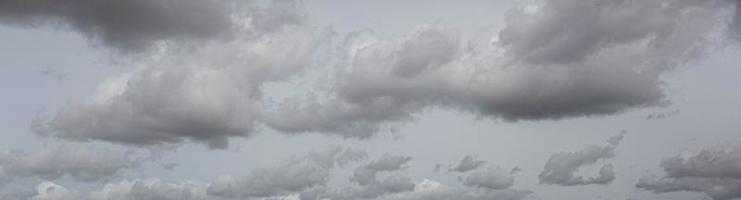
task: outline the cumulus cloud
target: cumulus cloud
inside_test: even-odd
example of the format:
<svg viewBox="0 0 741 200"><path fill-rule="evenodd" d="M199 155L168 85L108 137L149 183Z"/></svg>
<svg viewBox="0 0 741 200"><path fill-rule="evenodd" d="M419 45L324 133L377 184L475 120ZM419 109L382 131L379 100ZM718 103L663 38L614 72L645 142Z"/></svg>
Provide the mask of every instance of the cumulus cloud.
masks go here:
<svg viewBox="0 0 741 200"><path fill-rule="evenodd" d="M13 151L0 152L0 183L3 179L7 182L21 178L37 178L47 180L53 180L65 177L69 177L76 181L91 182L103 182L116 177L124 170L134 166L135 161L122 153L108 150L99 150L67 144L53 144L35 152Z"/></svg>
<svg viewBox="0 0 741 200"><path fill-rule="evenodd" d="M597 176L587 178L576 175L577 171L582 167L595 164L598 161L615 157L615 149L626 133L622 133L609 139L607 146L599 146L591 145L585 146L582 150L575 152L560 152L552 155L545 165L544 169L538 176L541 184L549 184L565 186L586 185L594 184L605 185L611 183L615 178L614 167L610 164L606 164L601 167Z"/></svg>
<svg viewBox="0 0 741 200"><path fill-rule="evenodd" d="M313 152L305 156L297 157L291 159L287 162L272 166L255 169L246 177L238 178L227 176L221 177L212 182L208 187L207 191L209 195L220 197L237 198L262 198L297 193L316 187L326 186L330 176L330 170L340 163L347 163L348 161L344 155L353 154L358 155L356 150L342 150L337 147L325 151ZM356 156L353 160L359 160L361 157Z"/></svg>
<svg viewBox="0 0 741 200"><path fill-rule="evenodd" d="M665 159L660 163L666 175L664 177L660 177L653 175L646 176L640 179L636 186L637 187L657 193L664 193L682 191L690 191L703 193L716 200L724 200L741 198L741 148L736 146L729 149L709 149L694 153L681 154L676 156Z"/></svg>
<svg viewBox="0 0 741 200"><path fill-rule="evenodd" d="M40 0L31 2L23 0L7 0L0 3L0 23L7 25L17 25L25 27L52 26L70 29L81 33L96 44L104 45L125 51L134 51L141 50L151 47L155 42L164 41L216 38L230 35L230 30L236 28L237 20L234 20L238 15L253 14L249 11L238 10L237 7L249 8L238 1L224 0L210 0L206 1L194 0L177 1L161 0L98 1L94 0L79 0L62 2L53 0Z"/></svg>
<svg viewBox="0 0 741 200"><path fill-rule="evenodd" d="M485 161L477 160L474 157L470 156L465 156L456 166L450 169L449 170L449 171L462 172L466 172L477 169L478 168L482 166L486 163Z"/></svg>
<svg viewBox="0 0 741 200"><path fill-rule="evenodd" d="M505 20L506 24L491 43L487 40L466 39L441 25L423 26L402 39L387 39L378 37L371 31L361 31L350 34L340 44L339 55L332 73L336 80L325 94L286 99L277 113L271 113L265 123L279 130L290 132L328 132L350 137L365 138L380 130L388 123L414 120L413 114L429 107L440 107L466 111L482 116L509 121L556 119L585 116L613 114L635 108L663 105L668 102L665 98L661 75L702 55L706 47L714 41L713 30L726 25L717 17L724 14L717 9L718 1L702 1L664 0L647 2L602 0L586 3L575 0L541 1L532 12L525 12L522 6L511 10Z"/></svg>
<svg viewBox="0 0 741 200"><path fill-rule="evenodd" d="M572 117L613 114L635 108L666 104L661 78L662 74L697 57L715 40L713 32L726 25L719 18L719 0L706 1L662 0L645 2L600 0L588 3L576 0L543 1L533 5L536 9L513 8L507 15L504 28L491 40L469 39L441 25L422 26L402 39L379 38L371 31L354 31L337 44L327 67L318 68L320 86L307 88L306 95L289 96L273 102L271 96L263 96L264 84L286 81L316 64L316 50L324 41L322 35L308 23L299 3L287 0L270 2L268 6L250 5L243 9L241 25L231 31L239 34L232 39L211 41L189 48L168 44L139 64L136 70L105 82L91 100L68 106L42 126L40 132L66 139L82 141L98 140L144 146L177 143L188 140L206 144L213 148L225 148L230 138L248 137L260 124L284 133L321 132L348 138L367 138L395 123L413 121L417 113L427 108L438 107L469 112L479 116L508 121L560 119ZM318 78L307 75L301 78L311 79Z"/></svg>
<svg viewBox="0 0 741 200"><path fill-rule="evenodd" d="M202 44L197 48L187 48L174 45L165 45L155 53L137 63L133 71L110 79L100 85L98 91L88 100L73 103L60 110L54 117L35 123L36 132L68 140L81 141L99 140L141 146L147 146L178 143L187 140L206 144L213 148L226 148L229 138L249 136L255 126L255 120L260 118L263 108L261 87L264 83L283 80L308 68L320 39L318 31L306 24L286 25L294 22L293 17L286 16L293 12L290 1L279 1L261 10L264 19L247 20L252 24L245 25L239 37L226 41L213 41ZM254 36L250 32L260 33Z"/></svg>

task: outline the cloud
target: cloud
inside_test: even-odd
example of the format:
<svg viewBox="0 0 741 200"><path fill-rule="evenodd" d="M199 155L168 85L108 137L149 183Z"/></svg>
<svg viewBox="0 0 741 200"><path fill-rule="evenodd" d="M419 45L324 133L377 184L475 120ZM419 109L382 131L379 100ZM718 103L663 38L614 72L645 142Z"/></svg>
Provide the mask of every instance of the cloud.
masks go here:
<svg viewBox="0 0 741 200"><path fill-rule="evenodd" d="M89 192L89 200L131 200L135 199L144 200L203 200L208 199L206 193L206 187L203 183L189 182L185 182L177 184L167 182L154 178L149 179L137 180L126 180L113 184L107 184L100 190Z"/></svg>
<svg viewBox="0 0 741 200"><path fill-rule="evenodd" d="M682 154L665 159L661 162L661 166L666 174L663 178L654 175L646 176L640 179L636 187L658 193L664 193L682 191L690 191L703 193L716 200L726 200L730 199L741 198L741 148L736 146L729 149L711 149L703 150L697 153Z"/></svg>
<svg viewBox="0 0 741 200"><path fill-rule="evenodd" d="M51 119L37 120L35 131L45 135L75 141L92 141L97 140L139 146L174 144L187 141L207 144L210 148L225 148L230 138L248 137L255 127L256 120L260 118L265 108L261 88L265 83L282 81L307 69L321 38L318 31L306 24L285 25L293 22L294 18L288 16L293 10L282 6L292 6L291 1L279 1L261 10L264 20L251 20L239 36L227 41L212 41L201 44L196 48L168 45L162 46L158 51L136 63L134 70L101 83L96 93L89 99L72 103L59 110Z"/></svg>
<svg viewBox="0 0 741 200"><path fill-rule="evenodd" d="M383 172L394 171L402 169L412 158L408 156L395 156L386 154L374 161L359 167L355 170L353 174L350 178L350 180L359 184L360 185L368 185L377 182L376 176L379 172Z"/></svg>
<svg viewBox="0 0 741 200"><path fill-rule="evenodd" d="M122 153L116 151L87 148L69 144L52 144L38 151L34 152L12 151L0 152L0 179L10 183L13 179L28 178L37 178L45 180L53 180L68 177L76 181L91 182L102 182L110 180L121 174L124 170L135 166L135 161Z"/></svg>
<svg viewBox="0 0 741 200"><path fill-rule="evenodd" d="M533 192L518 190L494 190L479 188L471 188L451 186L444 185L435 181L425 179L425 180L417 184L413 191L391 195L378 199L381 200L446 200L450 199L463 200L484 200L488 199L507 200L516 200L525 199Z"/></svg>
<svg viewBox="0 0 741 200"><path fill-rule="evenodd" d="M483 161L477 160L474 157L470 156L465 156L460 162L459 164L449 170L449 171L462 172L466 172L477 169L478 168L482 166L487 162Z"/></svg>
<svg viewBox="0 0 741 200"><path fill-rule="evenodd" d="M616 136L609 138L607 146L600 146L590 145L586 146L581 150L577 152L560 152L552 155L545 165L544 169L538 176L541 184L549 184L565 186L588 185L594 184L605 185L611 183L615 178L614 167L610 164L606 164L601 167L597 176L585 178L575 174L579 169L585 166L594 164L598 161L615 157L615 149L624 136L624 132Z"/></svg>
<svg viewBox="0 0 741 200"><path fill-rule="evenodd" d="M41 182L37 187L37 194L31 197L30 200L77 200L82 199L83 195L78 191L70 190L62 186L56 184L52 182Z"/></svg>
<svg viewBox="0 0 741 200"><path fill-rule="evenodd" d="M316 187L325 186L329 180L330 176L330 170L340 163L345 163L348 161L344 155L351 154L356 154L357 150L343 150L337 147L324 151L312 152L305 156L293 158L286 162L277 165L255 169L246 177L238 178L227 176L221 177L212 182L208 187L207 191L209 195L218 197L237 198L248 198L271 197L301 192Z"/></svg>
<svg viewBox="0 0 741 200"><path fill-rule="evenodd" d="M194 141L215 148L226 148L230 139L247 137L261 125L288 134L318 132L348 138L367 138L396 124L415 120L415 114L430 108L442 108L462 111L488 118L507 121L530 120L554 120L575 117L613 114L637 108L667 104L660 75L701 55L714 42L713 31L725 25L718 18L717 0L703 1L662 0L645 2L601 0L586 4L576 0L556 0L533 5L538 9L514 8L508 12L504 28L491 40L468 38L442 25L423 25L405 37L388 39L376 36L372 31L358 31L347 35L327 57L327 62L318 62L318 47L332 44L308 23L300 3L293 1L276 1L264 6L245 6L243 24L232 31L239 34L228 40L210 40L195 46L163 45L151 57L140 62L136 70L105 82L91 100L76 103L62 109L38 131L55 137L79 141L99 140L134 145L147 146ZM262 89L268 83L282 83L297 77L318 83L307 88L306 95L293 95L275 100ZM313 71L306 73L311 66L327 64Z"/></svg>
<svg viewBox="0 0 741 200"><path fill-rule="evenodd" d="M127 52L143 50L152 47L155 42L166 41L217 38L229 36L232 29L238 29L236 17L246 15L254 15L250 9L241 10L252 5L241 5L240 1L222 0L210 0L206 1L194 0L177 1L161 0L98 1L94 0L79 0L67 2L61 2L53 0L40 0L32 2L21 0L9 0L0 3L0 23L7 25L15 25L25 27L52 26L70 29L81 33L95 44L103 45Z"/></svg>
<svg viewBox="0 0 741 200"><path fill-rule="evenodd" d="M717 17L724 14L714 7L718 1L695 1L665 0L645 2L600 0L586 4L576 0L543 1L534 12L525 12L523 7L517 7L508 12L505 26L493 40L467 39L441 25L422 26L410 34L400 39L387 39L378 37L371 31L360 31L349 34L339 45L338 56L331 73L336 79L327 91L314 91L305 97L290 98L282 102L277 112L269 114L265 124L284 132L327 132L349 137L366 138L395 122L414 121L414 114L432 106L469 112L484 117L508 121L529 120L553 120L576 117L613 114L637 108L664 105L669 102L665 97L661 75L702 55L708 45L715 41L713 29L724 26Z"/></svg>
<svg viewBox="0 0 741 200"><path fill-rule="evenodd" d="M514 182L514 176L510 173L501 168L491 166L483 170L471 173L466 178L463 183L465 186L477 188L485 188L494 190L498 190L507 189L513 186Z"/></svg>

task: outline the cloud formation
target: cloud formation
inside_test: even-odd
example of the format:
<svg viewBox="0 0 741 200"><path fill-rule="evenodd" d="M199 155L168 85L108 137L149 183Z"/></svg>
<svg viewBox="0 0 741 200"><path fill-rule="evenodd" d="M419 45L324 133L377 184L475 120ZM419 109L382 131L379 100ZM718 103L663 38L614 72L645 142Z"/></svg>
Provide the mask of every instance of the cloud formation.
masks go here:
<svg viewBox="0 0 741 200"><path fill-rule="evenodd" d="M157 53L139 62L133 71L108 80L100 85L95 95L87 100L69 105L62 109L52 119L38 120L35 127L37 132L50 136L76 141L91 141L96 140L140 146L148 146L178 143L185 140L206 144L212 148L226 148L229 138L249 136L264 109L261 87L264 83L284 80L307 69L320 39L317 31L305 24L287 25L294 22L292 17L283 16L294 12L289 1L280 1L271 4L262 10L265 20L253 20L241 31L242 36L226 41L213 41L202 44L197 48L189 48L172 45L161 48ZM269 11L280 8L281 12Z"/></svg>
<svg viewBox="0 0 741 200"><path fill-rule="evenodd" d="M513 186L514 182L514 176L510 173L498 167L491 166L483 170L471 173L466 178L463 183L465 186L477 188L485 188L494 190L498 190L507 189Z"/></svg>
<svg viewBox="0 0 741 200"><path fill-rule="evenodd" d="M530 120L554 120L575 117L613 114L636 108L666 104L661 75L702 55L707 46L717 43L714 31L726 26L719 18L719 0L661 0L645 2L600 0L588 3L576 0L545 1L523 7L514 7L507 15L504 28L491 39L466 38L442 25L422 26L403 38L382 38L370 31L358 31L347 35L327 57L327 62L317 62L319 45L330 44L322 34L310 25L298 1L273 1L266 6L253 5L244 7L242 25L231 31L238 35L228 40L213 40L191 47L164 45L148 59L144 59L135 70L101 84L101 89L90 100L65 107L39 129L52 136L79 141L100 140L117 143L146 146L194 141L215 148L225 148L231 138L246 138L260 125L288 134L319 132L347 138L367 138L395 123L413 121L416 113L428 108L441 108L458 110L488 118L507 121ZM319 82L306 89L306 95L293 95L275 100L262 89L268 83L281 83L296 77ZM319 63L329 66L312 68Z"/></svg>
<svg viewBox="0 0 741 200"><path fill-rule="evenodd" d="M413 191L391 195L378 199L381 200L447 200L451 199L462 200L486 200L490 199L505 200L519 200L528 198L532 192L528 191L507 189L509 190L495 190L480 188L471 188L445 185L435 181L425 179L422 182L418 183Z"/></svg>
<svg viewBox="0 0 741 200"><path fill-rule="evenodd" d="M94 43L125 51L137 51L149 48L156 42L165 41L214 38L228 36L236 25L236 16L256 14L249 10L249 5L241 5L240 1L222 0L209 0L205 1L195 0L176 1L162 0L141 0L113 1L79 0L62 2L53 0L39 0L31 2L23 0L8 0L0 2L0 23L7 25L14 25L26 27L51 26L70 29L81 33Z"/></svg>
<svg viewBox="0 0 741 200"><path fill-rule="evenodd" d="M387 154L382 156L378 159L374 161L359 167L355 170L353 174L350 178L350 180L357 183L361 185L367 185L376 182L376 176L379 172L383 172L394 171L402 169L412 158L408 156L401 156L387 155Z"/></svg>
<svg viewBox="0 0 741 200"><path fill-rule="evenodd" d="M662 177L651 175L641 178L635 187L637 187L657 193L663 193L683 191L690 191L703 193L716 200L725 200L741 198L741 148L737 146L727 149L709 149L694 153L682 154L665 159L660 163L666 175Z"/></svg>
<svg viewBox="0 0 741 200"><path fill-rule="evenodd" d="M0 183L5 182L9 182L14 179L29 178L38 178L44 180L54 180L67 177L77 181L90 182L104 182L116 177L121 174L123 170L133 167L136 162L122 153L108 150L99 150L67 144L53 144L35 152L13 151L0 152Z"/></svg>
<svg viewBox="0 0 741 200"><path fill-rule="evenodd" d="M240 178L228 176L221 177L212 182L208 187L207 192L211 196L243 199L248 198L263 198L298 193L316 187L325 186L329 180L330 176L330 170L341 163L345 164L350 161L358 161L364 158L363 154L359 154L357 150L345 149L336 147L325 150L316 152L312 152L304 156L293 158L286 162L278 165L260 168L253 170L248 176Z"/></svg>
<svg viewBox="0 0 741 200"><path fill-rule="evenodd" d="M414 120L413 114L431 106L467 111L480 116L509 121L558 119L597 115L608 115L636 108L667 104L660 75L701 55L714 40L712 35L714 28L725 26L718 18L717 1L699 1L665 0L645 2L603 0L586 3L574 0L542 1L527 13L525 7L517 7L508 12L505 28L494 38L494 42L464 38L441 25L423 26L402 39L386 39L375 36L371 30L351 33L340 44L339 56L332 73L336 80L322 99L314 95L285 100L280 110L265 122L269 125L288 132L328 132L363 138L382 129L387 123Z"/></svg>
<svg viewBox="0 0 741 200"><path fill-rule="evenodd" d="M614 167L610 164L606 164L601 167L597 176L584 178L575 174L579 169L585 166L594 164L598 161L615 157L615 149L624 136L624 132L620 134L610 138L607 146L600 146L590 145L586 146L581 150L577 152L561 152L553 154L546 163L544 169L538 176L541 184L548 184L564 186L589 185L593 184L604 185L611 183L615 178Z"/></svg>

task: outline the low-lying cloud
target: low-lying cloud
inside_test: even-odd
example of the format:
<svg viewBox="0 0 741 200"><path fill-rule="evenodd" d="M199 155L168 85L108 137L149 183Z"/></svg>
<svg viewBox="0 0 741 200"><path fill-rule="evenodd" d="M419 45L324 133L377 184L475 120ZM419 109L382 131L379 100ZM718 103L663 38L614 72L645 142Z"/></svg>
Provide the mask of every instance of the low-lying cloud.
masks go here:
<svg viewBox="0 0 741 200"><path fill-rule="evenodd" d="M597 176L589 177L584 177L576 175L579 169L585 166L592 165L598 161L613 158L615 155L615 150L625 134L621 134L613 137L608 140L608 145L604 146L599 146L591 145L585 146L582 150L575 152L561 152L553 154L546 163L544 169L538 176L541 184L548 184L564 186L590 185L594 184L601 185L606 185L612 182L615 178L614 166L610 164L604 164L600 169Z"/></svg>
<svg viewBox="0 0 741 200"><path fill-rule="evenodd" d="M707 149L696 153L686 154L682 154L665 159L661 162L661 166L665 172L665 176L661 177L654 175L645 176L639 180L635 187L659 193L665 193L683 191L699 192L705 194L715 200L725 200L741 198L741 148L737 146L724 149Z"/></svg>

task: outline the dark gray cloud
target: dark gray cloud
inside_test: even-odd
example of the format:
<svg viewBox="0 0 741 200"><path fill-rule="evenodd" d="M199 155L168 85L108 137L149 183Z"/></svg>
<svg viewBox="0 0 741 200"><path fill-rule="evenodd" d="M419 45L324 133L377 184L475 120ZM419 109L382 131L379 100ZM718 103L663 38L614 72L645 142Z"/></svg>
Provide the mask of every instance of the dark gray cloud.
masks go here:
<svg viewBox="0 0 741 200"><path fill-rule="evenodd" d="M14 179L29 178L37 178L45 180L53 180L68 177L76 181L93 182L102 182L110 180L118 176L126 169L134 167L135 161L122 153L109 150L99 150L67 144L53 144L35 152L13 151L0 152L0 182L9 182Z"/></svg>
<svg viewBox="0 0 741 200"><path fill-rule="evenodd" d="M306 24L296 24L292 26L279 26L295 22L291 14L294 10L292 1L278 1L256 12L265 20L252 20L245 28L247 32L255 32L256 36L246 33L227 41L216 41L204 42L196 48L181 47L176 45L166 46L137 63L134 70L101 83L95 95L89 99L72 103L63 108L49 119L40 119L33 122L35 131L44 135L76 141L90 141L97 140L141 146L148 146L179 143L186 140L206 144L212 148L226 148L229 138L246 137L254 130L255 124L265 109L261 88L267 82L282 81L308 68L320 39L318 31Z"/></svg>
<svg viewBox="0 0 741 200"><path fill-rule="evenodd" d="M665 177L660 177L652 175L641 178L635 187L637 187L657 193L664 193L682 191L690 191L703 193L716 200L725 200L741 198L741 148L737 147L733 147L729 149L710 149L691 154L682 154L662 160L661 166L665 173Z"/></svg>
<svg viewBox="0 0 741 200"><path fill-rule="evenodd" d="M197 0L172 1L168 0L130 0L124 1L106 0L102 1L94 0L73 0L69 1L41 0L28 1L22 0L5 0L0 3L0 23L8 25L18 25L26 27L51 26L67 28L80 32L96 43L126 51L142 50L151 47L155 42L162 41L213 38L230 35L231 29L236 29L236 24L232 19L238 15L236 8L241 6L239 1L223 0L209 0L205 1Z"/></svg>
<svg viewBox="0 0 741 200"><path fill-rule="evenodd" d="M541 184L549 184L565 186L586 185L594 184L605 185L611 183L615 178L614 167L610 164L606 164L601 167L597 176L584 178L575 174L579 169L585 166L594 164L598 161L615 157L615 149L626 133L622 133L609 139L607 146L600 146L590 145L586 146L581 150L577 152L560 152L552 155L545 165L544 169L538 176Z"/></svg>
<svg viewBox="0 0 741 200"><path fill-rule="evenodd" d="M466 172L477 169L478 168L482 166L486 163L485 161L477 160L474 157L470 156L465 156L457 165L450 169L449 170L449 171L462 172Z"/></svg>
<svg viewBox="0 0 741 200"><path fill-rule="evenodd" d="M318 84L308 87L305 95L291 96L275 101L269 96L263 96L265 83L283 82L317 64L316 51L324 38L307 23L299 3L292 1L276 1L264 6L246 6L244 25L238 30L240 34L231 39L206 42L195 48L180 48L176 45L165 45L164 50L143 61L137 69L103 84L92 100L67 106L47 123L40 123L38 132L70 140L85 141L98 140L144 146L177 143L188 140L206 144L213 148L225 148L230 138L244 138L261 125L286 133L320 132L347 138L368 138L399 123L413 121L416 114L428 108L440 107L467 112L484 117L508 121L527 120L548 120L597 115L608 115L636 108L667 104L660 75L703 54L707 46L715 43L714 31L723 26L718 16L718 0L663 0L644 2L599 0L585 4L576 0L556 0L511 9L505 21L505 27L492 40L468 39L442 25L426 25L399 39L386 39L375 36L372 31L360 31L349 34L330 55L328 67L318 68Z"/></svg>
<svg viewBox="0 0 741 200"><path fill-rule="evenodd" d="M414 121L414 114L429 107L440 107L466 111L485 117L509 121L558 119L597 115L608 115L636 108L662 105L666 103L661 75L703 54L708 44L713 44L713 29L724 25L717 17L723 14L715 7L719 1L681 0L665 0L645 2L600 0L587 3L575 0L558 0L514 8L507 15L505 28L491 41L474 39L468 40L442 26L423 26L402 39L392 40L376 37L370 30L351 33L340 45L338 60L332 73L337 81L326 91L313 91L325 94L285 100L277 113L271 113L266 123L279 130L290 132L328 132L350 137L365 138L384 128L391 122Z"/></svg>

